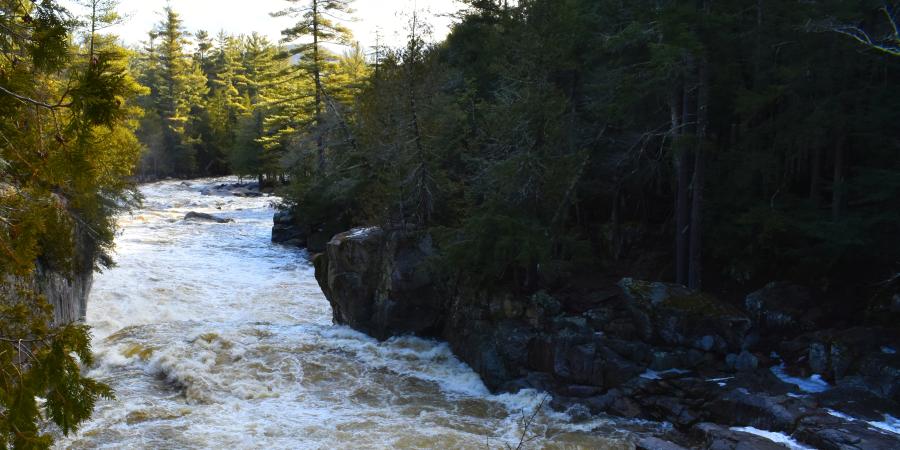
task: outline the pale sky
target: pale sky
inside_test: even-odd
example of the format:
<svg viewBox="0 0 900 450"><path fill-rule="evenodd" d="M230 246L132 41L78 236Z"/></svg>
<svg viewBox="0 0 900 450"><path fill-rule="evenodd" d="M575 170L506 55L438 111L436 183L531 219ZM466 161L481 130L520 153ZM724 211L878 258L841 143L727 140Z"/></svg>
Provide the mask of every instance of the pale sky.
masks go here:
<svg viewBox="0 0 900 450"><path fill-rule="evenodd" d="M188 31L206 30L213 37L221 30L234 34L249 34L254 31L266 36L275 43L280 39L280 31L291 24L291 20L283 18L275 19L268 14L286 7L291 4L284 0L168 0L120 0L119 12L128 15L127 22L105 31L119 35L128 45L136 45L147 39L147 34L162 18L162 10L168 3L180 14ZM427 12L426 16L432 25L433 33L432 39L436 41L442 40L448 32L451 21L446 15L457 11L463 7L457 0L356 0L353 4L355 22L346 23L354 33L355 38L365 46L374 46L376 30L380 28L381 32L388 45L396 47L403 43L403 29L408 20L401 14L410 12L414 9Z"/></svg>

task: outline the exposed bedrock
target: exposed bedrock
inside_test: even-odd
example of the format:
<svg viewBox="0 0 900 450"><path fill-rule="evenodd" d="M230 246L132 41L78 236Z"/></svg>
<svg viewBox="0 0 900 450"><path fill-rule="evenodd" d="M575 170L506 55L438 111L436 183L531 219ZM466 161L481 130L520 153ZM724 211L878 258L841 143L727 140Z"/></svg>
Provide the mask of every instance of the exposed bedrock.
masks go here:
<svg viewBox="0 0 900 450"><path fill-rule="evenodd" d="M796 286L773 284L749 295L743 305L734 305L678 285L626 278L575 299L560 300L544 290L526 297L483 290L430 269L436 251L429 235L372 228L356 229L335 235L314 259L317 279L333 309L334 320L381 339L406 333L446 340L457 356L481 375L487 387L499 392L533 387L553 393L552 407L583 415L585 411L668 422L708 448L743 448L754 440L728 427L752 427L784 433L818 448L898 448L898 436L828 412L835 410L874 422L900 416L897 393L900 382L900 364L896 352L897 334L889 329L816 330L819 312L809 312L810 292ZM789 381L793 375L800 384L815 373L813 380L831 388L808 393Z"/></svg>
<svg viewBox="0 0 900 450"><path fill-rule="evenodd" d="M35 262L35 269L27 279L17 279L7 283L0 284L0 289L8 289L4 296L8 299L16 299L18 295L15 291L15 286L24 284L36 292L44 296L49 304L53 309L52 326L84 321L87 305L87 299L93 283L93 274L97 250L94 242L87 233L76 230L75 235L75 257L70 268L65 269L52 267L39 260Z"/></svg>

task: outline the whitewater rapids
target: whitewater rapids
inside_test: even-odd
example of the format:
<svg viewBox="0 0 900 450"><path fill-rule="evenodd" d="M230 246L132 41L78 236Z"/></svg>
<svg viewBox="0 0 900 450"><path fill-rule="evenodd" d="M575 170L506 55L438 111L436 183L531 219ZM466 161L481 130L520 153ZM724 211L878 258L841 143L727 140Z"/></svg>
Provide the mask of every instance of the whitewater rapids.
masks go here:
<svg viewBox="0 0 900 450"><path fill-rule="evenodd" d="M100 401L91 420L74 434L57 440L57 448L494 448L517 445L523 433L523 415L531 415L545 395L532 391L492 396L474 371L454 357L446 344L406 336L382 343L346 327L332 325L330 308L302 251L270 243L274 197L249 198L201 194L205 188L237 179L209 179L189 182L165 181L142 186L143 208L121 216L115 254L117 266L97 276L88 304L87 323L93 328L96 363L87 373L113 386L117 399ZM614 422L601 419L573 424L569 416L544 408L527 431L528 448L633 448L627 432L617 430ZM233 219L234 223L186 222L183 218L190 210Z"/></svg>

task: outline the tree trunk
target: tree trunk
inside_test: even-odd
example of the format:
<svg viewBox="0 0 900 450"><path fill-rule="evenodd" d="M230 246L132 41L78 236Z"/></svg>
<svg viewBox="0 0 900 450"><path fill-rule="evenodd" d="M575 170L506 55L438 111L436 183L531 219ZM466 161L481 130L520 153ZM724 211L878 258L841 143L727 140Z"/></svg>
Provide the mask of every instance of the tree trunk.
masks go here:
<svg viewBox="0 0 900 450"><path fill-rule="evenodd" d="M844 149L845 137L841 136L836 140L835 151L832 204L832 220L837 221L841 218L843 211L845 189L844 176Z"/></svg>
<svg viewBox="0 0 900 450"><path fill-rule="evenodd" d="M689 249L691 209L690 200L691 157L693 152L683 140L678 145L676 161L677 167L676 234L676 283L686 285L688 284L690 271ZM694 133L696 109L692 83L694 81L692 76L685 78L682 91L681 136L690 136ZM691 74L694 69L693 56L685 55L686 74Z"/></svg>
<svg viewBox="0 0 900 450"><path fill-rule="evenodd" d="M315 120L317 126L321 127L321 108L322 96L321 71L319 53L319 11L318 13L319 0L312 0L312 7L313 39L313 66L315 89ZM324 139L320 129L316 138L318 165L320 174L324 174L325 168L325 158Z"/></svg>
<svg viewBox="0 0 900 450"><path fill-rule="evenodd" d="M700 289L702 284L702 207L703 202L705 153L703 148L706 140L709 118L708 112L709 102L709 63L704 59L699 62L699 84L697 98L697 123L694 174L693 173L689 260L690 264L688 286L693 289Z"/></svg>
<svg viewBox="0 0 900 450"><path fill-rule="evenodd" d="M687 225L687 208L688 192L685 155L677 148L683 127L681 102L683 91L682 86L675 87L670 98L670 113L672 130L673 148L676 153L674 159L676 170L677 181L675 205L675 220L676 224L675 247L676 283L685 283L687 276L687 262L685 258L687 245L686 236L681 232Z"/></svg>
<svg viewBox="0 0 900 450"><path fill-rule="evenodd" d="M91 3L92 12L91 13L91 25L89 45L89 62L93 64L94 55L95 51L94 46L96 32L97 10L96 12L98 0L93 0Z"/></svg>
<svg viewBox="0 0 900 450"><path fill-rule="evenodd" d="M821 198L821 163L822 155L821 148L817 146L813 151L811 164L810 185L809 197L814 208L818 208Z"/></svg>

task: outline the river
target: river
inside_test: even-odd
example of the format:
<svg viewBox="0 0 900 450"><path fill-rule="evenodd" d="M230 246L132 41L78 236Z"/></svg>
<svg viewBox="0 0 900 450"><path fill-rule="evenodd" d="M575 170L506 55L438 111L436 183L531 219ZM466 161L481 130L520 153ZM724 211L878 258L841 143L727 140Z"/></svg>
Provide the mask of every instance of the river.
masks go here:
<svg viewBox="0 0 900 450"><path fill-rule="evenodd" d="M534 422L525 431L529 448L634 448L613 420L599 419L574 424L567 415L539 407L545 395L534 391L497 395L490 394L475 372L455 358L446 344L408 336L380 342L346 327L331 324L331 309L319 288L303 251L270 243L274 197L249 198L201 194L202 189L235 179L212 179L187 182L167 181L142 185L143 207L119 218L121 230L116 240L116 267L97 275L88 305L87 322L93 328L96 362L88 374L113 386L117 399L99 401L92 419L75 434L59 439L58 448L493 448L517 447L523 433L523 419L537 410ZM193 222L182 219L191 210L233 219L234 223Z"/></svg>

